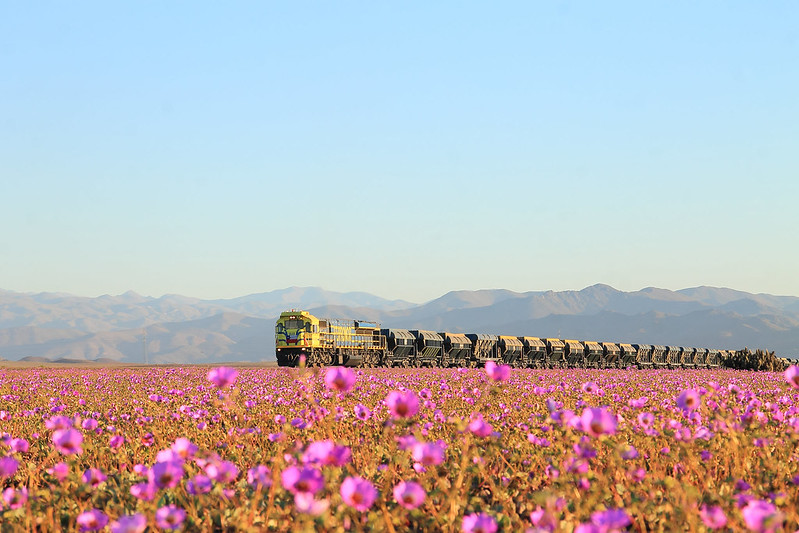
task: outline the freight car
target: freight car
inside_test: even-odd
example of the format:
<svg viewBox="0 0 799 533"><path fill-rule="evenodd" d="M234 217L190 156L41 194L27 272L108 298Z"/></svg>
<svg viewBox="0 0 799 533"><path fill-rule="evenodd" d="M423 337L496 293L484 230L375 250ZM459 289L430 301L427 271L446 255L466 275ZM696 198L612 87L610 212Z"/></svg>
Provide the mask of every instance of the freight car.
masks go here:
<svg viewBox="0 0 799 533"><path fill-rule="evenodd" d="M277 362L281 366L299 366L303 360L306 366L411 367L479 367L490 361L510 365L516 368L623 368L631 366L665 368L713 368L719 366L723 357L728 357L734 352L714 349L547 338L469 333L462 333L382 328L377 323L365 321L318 318L306 311L293 310L282 313L277 321L275 333Z"/></svg>

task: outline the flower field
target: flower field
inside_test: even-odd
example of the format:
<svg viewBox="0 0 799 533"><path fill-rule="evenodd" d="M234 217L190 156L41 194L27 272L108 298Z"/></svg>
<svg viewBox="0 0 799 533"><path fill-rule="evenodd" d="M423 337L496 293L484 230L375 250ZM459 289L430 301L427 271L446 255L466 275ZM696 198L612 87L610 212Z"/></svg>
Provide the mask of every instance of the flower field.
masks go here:
<svg viewBox="0 0 799 533"><path fill-rule="evenodd" d="M799 526L799 383L796 366L783 374L717 370L514 370L490 364L487 369L316 369L248 368L0 369L0 528L4 531L347 531L609 531L708 530L795 531Z"/></svg>

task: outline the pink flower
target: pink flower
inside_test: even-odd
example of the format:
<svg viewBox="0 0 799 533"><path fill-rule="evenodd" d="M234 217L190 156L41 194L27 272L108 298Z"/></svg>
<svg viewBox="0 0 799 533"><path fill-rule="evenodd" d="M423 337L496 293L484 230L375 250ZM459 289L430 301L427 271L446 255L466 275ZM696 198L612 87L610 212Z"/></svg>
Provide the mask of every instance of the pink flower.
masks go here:
<svg viewBox="0 0 799 533"><path fill-rule="evenodd" d="M88 468L84 473L81 479L83 483L89 485L94 488L98 487L102 482L106 481L107 477L100 469L94 468Z"/></svg>
<svg viewBox="0 0 799 533"><path fill-rule="evenodd" d="M59 429L55 431L52 436L52 441L54 446L57 451L64 455L81 454L82 450L81 445L83 441L83 437L81 433L74 429L70 428L68 429Z"/></svg>
<svg viewBox="0 0 799 533"><path fill-rule="evenodd" d="M255 467L248 469L247 474L247 481L250 486L255 489L259 487L267 488L272 486L272 474L270 469L264 465L258 465Z"/></svg>
<svg viewBox="0 0 799 533"><path fill-rule="evenodd" d="M7 487L2 494L3 501L8 508L12 510L18 509L24 506L28 499L28 491L26 487L16 489L12 487Z"/></svg>
<svg viewBox="0 0 799 533"><path fill-rule="evenodd" d="M326 440L322 441L315 441L309 444L302 457L303 464L317 464L338 466L342 466L348 463L351 459L351 452L349 447L336 445L332 440Z"/></svg>
<svg viewBox="0 0 799 533"><path fill-rule="evenodd" d="M475 435L479 437L487 437L491 435L493 430L492 426L484 420L482 414L476 413L472 418L468 426L469 431Z"/></svg>
<svg viewBox="0 0 799 533"><path fill-rule="evenodd" d="M9 442L9 446L13 452L23 453L27 453L29 450L29 443L26 439L20 438L14 438Z"/></svg>
<svg viewBox="0 0 799 533"><path fill-rule="evenodd" d="M498 530L498 525L495 519L489 515L484 513L475 513L464 516L461 529L462 533L494 533Z"/></svg>
<svg viewBox="0 0 799 533"><path fill-rule="evenodd" d="M220 461L208 464L205 468L205 473L213 480L220 483L228 483L234 481L238 475L238 468L233 462L227 461Z"/></svg>
<svg viewBox="0 0 799 533"><path fill-rule="evenodd" d="M423 504L426 497L426 492L422 486L415 482L411 481L402 481L394 487L393 492L394 497L398 504L404 508L410 510L416 509Z"/></svg>
<svg viewBox="0 0 799 533"><path fill-rule="evenodd" d="M155 463L148 473L149 482L159 488L172 488L177 486L180 482L184 474L183 464L173 461L167 462L159 462Z"/></svg>
<svg viewBox="0 0 799 533"><path fill-rule="evenodd" d="M324 478L321 472L314 468L308 467L298 468L293 466L284 470L281 474L281 479L283 487L290 492L294 494L305 492L315 494L324 487Z"/></svg>
<svg viewBox="0 0 799 533"><path fill-rule="evenodd" d="M392 415L395 419L404 418L409 418L415 415L419 409L419 400L413 391L391 391L386 398L386 403Z"/></svg>
<svg viewBox="0 0 799 533"><path fill-rule="evenodd" d="M125 441L124 437L120 435L114 435L109 438L109 447L113 449L117 449L123 445Z"/></svg>
<svg viewBox="0 0 799 533"><path fill-rule="evenodd" d="M591 521L594 525L599 527L601 531L619 531L631 524L631 519L624 509L607 509L609 510L592 513L591 517Z"/></svg>
<svg viewBox="0 0 799 533"><path fill-rule="evenodd" d="M324 380L327 387L329 389L340 392L347 392L352 389L356 381L355 373L351 369L344 367L331 367L326 372Z"/></svg>
<svg viewBox="0 0 799 533"><path fill-rule="evenodd" d="M678 407L687 412L692 411L700 407L701 403L701 398L698 392L692 388L681 392L676 399L676 403Z"/></svg>
<svg viewBox="0 0 799 533"><path fill-rule="evenodd" d="M614 434L616 430L617 424L616 416L604 407L597 408L589 407L584 410L580 418L582 430L595 437L606 434Z"/></svg>
<svg viewBox="0 0 799 533"><path fill-rule="evenodd" d="M728 520L720 506L711 506L703 505L700 509L700 517L704 525L710 529L721 529L726 525Z"/></svg>
<svg viewBox="0 0 799 533"><path fill-rule="evenodd" d="M372 413L367 407L361 404L357 404L354 408L354 412L356 416L359 420L366 420L370 418Z"/></svg>
<svg viewBox="0 0 799 533"><path fill-rule="evenodd" d="M746 525L750 530L760 533L772 533L781 527L784 520L784 516L771 502L760 500L753 500L748 502L746 506L741 511Z"/></svg>
<svg viewBox="0 0 799 533"><path fill-rule="evenodd" d="M445 452L442 447L435 443L417 443L413 445L412 454L414 461L418 462L425 466L431 466L443 463L445 456Z"/></svg>
<svg viewBox="0 0 799 533"><path fill-rule="evenodd" d="M784 374L787 381L792 388L799 390L799 367L795 365L791 365L786 370Z"/></svg>
<svg viewBox="0 0 799 533"><path fill-rule="evenodd" d="M109 520L106 514L96 509L91 509L93 510L83 512L77 516L76 521L80 531L96 531L104 528Z"/></svg>
<svg viewBox="0 0 799 533"><path fill-rule="evenodd" d="M73 422L70 418L63 416L59 415L51 418L45 421L45 427L49 430L55 430L68 429L73 427Z"/></svg>
<svg viewBox="0 0 799 533"><path fill-rule="evenodd" d="M111 523L110 528L111 533L143 533L147 526L147 520L145 516L141 514L134 514L120 517L118 520Z"/></svg>
<svg viewBox="0 0 799 533"><path fill-rule="evenodd" d="M155 514L156 524L159 528L171 530L177 529L181 527L186 518L186 512L182 509L173 505L168 505L158 509Z"/></svg>
<svg viewBox="0 0 799 533"><path fill-rule="evenodd" d="M234 384L238 376L238 372L235 368L221 366L221 367L212 368L207 375L207 379L213 383L217 387L221 389L226 388Z"/></svg>
<svg viewBox="0 0 799 533"><path fill-rule="evenodd" d="M207 476L199 473L187 481L186 486L187 492L192 495L205 494L209 493L213 487L213 481Z"/></svg>
<svg viewBox="0 0 799 533"><path fill-rule="evenodd" d="M316 500L313 494L306 492L299 492L294 495L295 507L298 512L309 514L313 516L318 516L324 513L328 509L330 504L329 500Z"/></svg>
<svg viewBox="0 0 799 533"><path fill-rule="evenodd" d="M14 458L9 456L4 457L0 458L0 478L5 478L13 476L16 472L18 468L18 462Z"/></svg>
<svg viewBox="0 0 799 533"><path fill-rule="evenodd" d="M485 365L485 369L487 374L490 379L496 382L503 382L508 380L510 376L510 370L511 370L509 365L499 365L493 361L488 361Z"/></svg>
<svg viewBox="0 0 799 533"><path fill-rule="evenodd" d="M68 475L69 471L69 467L65 462L60 462L45 471L53 476L60 482L64 481Z"/></svg>
<svg viewBox="0 0 799 533"><path fill-rule="evenodd" d="M372 506L378 495L378 491L371 482L359 477L347 477L342 483L340 490L341 497L346 504L361 512L367 511Z"/></svg>
<svg viewBox="0 0 799 533"><path fill-rule="evenodd" d="M171 447L171 450L175 452L182 460L188 460L193 458L198 449L198 447L189 439L181 437L176 440Z"/></svg>
<svg viewBox="0 0 799 533"><path fill-rule="evenodd" d="M151 483L139 483L131 486L130 491L131 495L142 501L152 501L156 494L157 489L155 485Z"/></svg>

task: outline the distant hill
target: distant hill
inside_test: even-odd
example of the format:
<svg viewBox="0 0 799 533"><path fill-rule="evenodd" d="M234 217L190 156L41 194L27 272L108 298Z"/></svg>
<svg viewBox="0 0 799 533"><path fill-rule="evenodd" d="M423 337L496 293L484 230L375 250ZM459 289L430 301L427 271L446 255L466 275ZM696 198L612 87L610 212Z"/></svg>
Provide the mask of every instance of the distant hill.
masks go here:
<svg viewBox="0 0 799 533"><path fill-rule="evenodd" d="M701 287L672 291L652 287L628 293L600 283L579 291L534 291L521 293L505 290L454 291L419 306L402 300L388 300L363 292L338 293L316 288L296 287L223 300L202 300L176 295L153 298L130 292L120 295L88 298L56 293L26 294L0 290L0 359L37 361L85 361L141 363L146 359L152 363L211 363L237 361L268 361L274 359L274 321L282 310L293 308L309 310L319 316L376 320L389 327L616 341L701 346L735 349L745 346L771 349L783 356L799 356L799 297L754 294L722 288Z"/></svg>

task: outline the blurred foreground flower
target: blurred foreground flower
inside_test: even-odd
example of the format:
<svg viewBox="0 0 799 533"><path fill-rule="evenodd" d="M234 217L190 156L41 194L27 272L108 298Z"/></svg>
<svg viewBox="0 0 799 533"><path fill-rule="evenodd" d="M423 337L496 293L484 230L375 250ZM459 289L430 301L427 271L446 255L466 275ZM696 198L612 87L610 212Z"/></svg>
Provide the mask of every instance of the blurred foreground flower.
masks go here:
<svg viewBox="0 0 799 533"><path fill-rule="evenodd" d="M799 390L799 366L791 365L785 372L785 377L790 386L795 389Z"/></svg>
<svg viewBox="0 0 799 533"><path fill-rule="evenodd" d="M344 367L332 367L327 370L325 376L325 383L328 389L334 390L340 392L346 392L352 389L355 383L356 379L355 373L351 369Z"/></svg>
<svg viewBox="0 0 799 533"><path fill-rule="evenodd" d="M121 516L118 520L111 523L110 528L111 533L143 533L147 526L147 520L145 516L141 514L132 514L134 515Z"/></svg>
<svg viewBox="0 0 799 533"><path fill-rule="evenodd" d="M503 382L508 380L510 376L510 371L511 369L509 365L499 365L493 361L487 361L485 367L486 373L490 379L496 382Z"/></svg>
<svg viewBox="0 0 799 533"><path fill-rule="evenodd" d="M238 372L236 369L229 367L217 367L212 369L208 372L207 379L219 388L226 388L234 384L238 376Z"/></svg>
<svg viewBox="0 0 799 533"><path fill-rule="evenodd" d="M171 530L181 528L186 518L186 512L182 509L174 505L168 505L158 509L155 514L156 523L159 528Z"/></svg>
<svg viewBox="0 0 799 533"><path fill-rule="evenodd" d="M78 515L76 521L80 531L97 531L102 529L105 527L109 520L107 515L101 511L96 509L93 509L89 511L85 511Z"/></svg>
<svg viewBox="0 0 799 533"><path fill-rule="evenodd" d="M415 509L422 505L426 497L426 493L423 487L417 483L412 481L403 481L396 485L393 490L393 494L395 499L399 505L406 509L411 510Z"/></svg>
<svg viewBox="0 0 799 533"><path fill-rule="evenodd" d="M359 477L347 477L342 483L340 490L341 497L346 504L361 512L367 511L371 507L378 496L378 491L371 482Z"/></svg>
<svg viewBox="0 0 799 533"><path fill-rule="evenodd" d="M722 509L718 506L709 506L705 505L700 508L700 517L704 525L710 529L720 529L726 526L728 520Z"/></svg>
<svg viewBox="0 0 799 533"><path fill-rule="evenodd" d="M770 533L774 532L781 527L784 520L784 516L771 502L760 500L751 500L741 511L746 525L750 530L760 533Z"/></svg>
<svg viewBox="0 0 799 533"><path fill-rule="evenodd" d="M68 429L60 429L53 432L52 439L53 445L57 451L64 455L81 454L83 450L82 451L81 445L83 441L83 436L79 431L70 428Z"/></svg>
<svg viewBox="0 0 799 533"><path fill-rule="evenodd" d="M484 513L475 513L464 516L462 523L461 531L464 533L494 533L498 530L498 525L495 519L489 515Z"/></svg>
<svg viewBox="0 0 799 533"><path fill-rule="evenodd" d="M391 391L387 396L386 403L391 413L394 418L409 418L415 415L419 409L419 400L413 391Z"/></svg>

